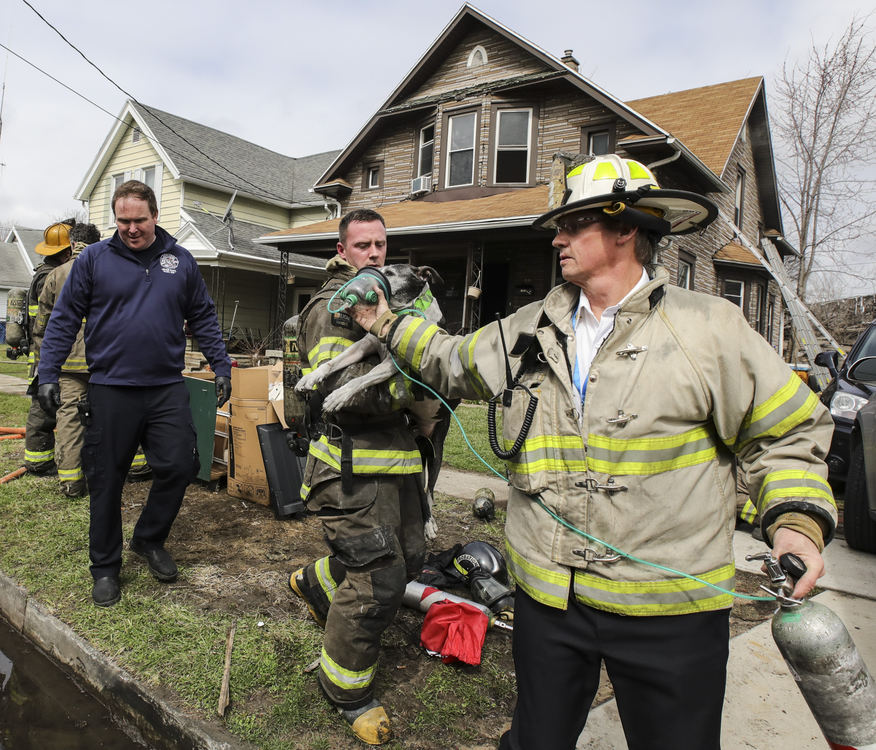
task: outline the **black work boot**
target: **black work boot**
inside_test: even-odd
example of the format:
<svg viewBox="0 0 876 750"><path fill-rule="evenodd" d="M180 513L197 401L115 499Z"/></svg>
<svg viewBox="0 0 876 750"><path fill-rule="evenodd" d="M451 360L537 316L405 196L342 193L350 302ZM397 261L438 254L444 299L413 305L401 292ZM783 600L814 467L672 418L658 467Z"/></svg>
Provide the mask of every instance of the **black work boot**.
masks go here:
<svg viewBox="0 0 876 750"><path fill-rule="evenodd" d="M96 579L93 586L92 597L95 605L102 607L110 607L117 603L120 599L120 588L118 576L111 575Z"/></svg>
<svg viewBox="0 0 876 750"><path fill-rule="evenodd" d="M132 552L145 559L152 574L159 581L168 583L177 579L178 569L172 557L162 546L143 542L133 537L129 545Z"/></svg>

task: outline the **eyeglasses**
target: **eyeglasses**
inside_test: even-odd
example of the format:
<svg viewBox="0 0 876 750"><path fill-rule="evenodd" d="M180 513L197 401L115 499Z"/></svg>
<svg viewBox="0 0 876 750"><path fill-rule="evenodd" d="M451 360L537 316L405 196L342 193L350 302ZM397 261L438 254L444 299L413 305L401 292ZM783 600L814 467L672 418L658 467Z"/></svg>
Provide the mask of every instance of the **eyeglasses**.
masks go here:
<svg viewBox="0 0 876 750"><path fill-rule="evenodd" d="M563 232L573 236L585 228L600 221L600 217L589 215L582 215L572 218L559 219L555 222L556 234Z"/></svg>

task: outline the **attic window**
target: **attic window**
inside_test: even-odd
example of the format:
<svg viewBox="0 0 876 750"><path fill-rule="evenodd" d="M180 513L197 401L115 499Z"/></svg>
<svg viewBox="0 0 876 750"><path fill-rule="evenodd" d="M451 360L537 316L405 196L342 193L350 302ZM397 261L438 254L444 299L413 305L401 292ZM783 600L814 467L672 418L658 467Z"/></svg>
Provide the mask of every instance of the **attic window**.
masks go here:
<svg viewBox="0 0 876 750"><path fill-rule="evenodd" d="M135 127L132 132L132 142L135 143L139 142L141 137L141 130L137 127Z"/></svg>
<svg viewBox="0 0 876 750"><path fill-rule="evenodd" d="M487 53L483 46L477 45L470 53L467 60L467 67L474 68L486 65L487 61Z"/></svg>

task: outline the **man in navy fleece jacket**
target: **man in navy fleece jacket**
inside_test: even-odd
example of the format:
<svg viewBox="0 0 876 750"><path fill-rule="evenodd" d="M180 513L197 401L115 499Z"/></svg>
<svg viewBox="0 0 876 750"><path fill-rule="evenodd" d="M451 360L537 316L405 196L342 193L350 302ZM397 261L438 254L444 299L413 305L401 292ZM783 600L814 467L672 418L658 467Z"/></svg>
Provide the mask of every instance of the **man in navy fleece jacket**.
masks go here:
<svg viewBox="0 0 876 750"><path fill-rule="evenodd" d="M122 554L121 496L125 477L138 444L142 444L153 475L152 488L130 539L130 549L145 559L154 577L166 583L177 578L177 565L163 546L181 506L186 487L196 475L199 467L195 433L183 378L186 323L216 375L217 405L223 405L231 395L230 365L212 301L194 258L157 224L158 210L154 191L140 181L127 181L116 190L111 201L118 231L110 238L91 245L81 252L58 298L43 339L39 369L38 398L43 409L52 415L60 404L58 376L84 318L87 363L91 376L88 388L83 464L90 492L89 549L94 586L91 594L97 606L111 606L120 600L119 576Z"/></svg>

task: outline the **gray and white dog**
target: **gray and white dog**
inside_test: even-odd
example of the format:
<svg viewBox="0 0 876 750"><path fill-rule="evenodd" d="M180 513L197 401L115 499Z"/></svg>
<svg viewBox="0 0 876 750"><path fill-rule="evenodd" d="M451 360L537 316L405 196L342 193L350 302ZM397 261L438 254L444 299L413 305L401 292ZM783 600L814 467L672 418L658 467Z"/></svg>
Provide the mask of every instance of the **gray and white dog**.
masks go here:
<svg viewBox="0 0 876 750"><path fill-rule="evenodd" d="M386 346L373 334L369 333L338 356L324 363L300 379L295 390L304 395L332 374L375 353L381 354L381 361L367 373L353 379L330 393L322 403L324 413L333 413L349 405L357 393L368 387L389 379L397 370ZM427 539L435 539L437 527L431 514L434 488L443 457L443 445L451 420L450 410L432 397L415 402L408 410L416 423L417 441L423 460L426 477L425 486L429 514L425 531ZM440 326L443 322L443 315L431 289L444 285L436 270L428 266L414 266L407 264L392 264L380 269L390 284L389 308L396 312L415 308L424 314L426 320ZM430 297L428 305L422 304Z"/></svg>

